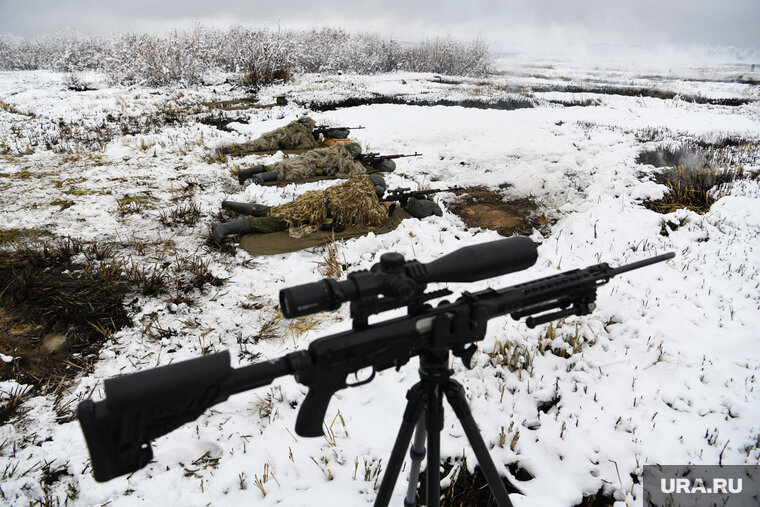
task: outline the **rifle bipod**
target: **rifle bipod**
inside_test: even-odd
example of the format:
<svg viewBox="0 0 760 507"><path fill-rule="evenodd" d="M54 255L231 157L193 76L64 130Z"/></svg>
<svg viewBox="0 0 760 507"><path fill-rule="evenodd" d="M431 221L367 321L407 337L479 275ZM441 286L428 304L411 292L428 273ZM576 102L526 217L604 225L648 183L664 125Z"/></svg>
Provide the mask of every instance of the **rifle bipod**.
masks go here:
<svg viewBox="0 0 760 507"><path fill-rule="evenodd" d="M440 433L443 428L443 395L453 409L463 428L498 507L512 507L505 487L474 420L466 399L462 385L451 377L453 371L448 368L449 354L447 350L429 350L420 355L420 381L407 391L407 404L393 449L374 504L375 507L387 507L402 466L405 452L416 428L413 444L410 449L411 464L408 488L404 503L405 507L417 506L416 493L422 460L427 456L426 506L431 507L440 507ZM427 451L424 445L427 440Z"/></svg>

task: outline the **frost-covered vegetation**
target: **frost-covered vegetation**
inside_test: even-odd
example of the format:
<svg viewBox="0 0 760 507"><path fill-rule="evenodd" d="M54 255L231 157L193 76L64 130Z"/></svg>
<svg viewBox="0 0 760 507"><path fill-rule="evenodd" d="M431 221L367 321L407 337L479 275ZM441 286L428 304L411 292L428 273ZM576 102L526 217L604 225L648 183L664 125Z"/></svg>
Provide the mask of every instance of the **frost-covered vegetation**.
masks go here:
<svg viewBox="0 0 760 507"><path fill-rule="evenodd" d="M52 70L66 72L92 70L104 72L113 84L139 84L151 86L202 83L204 75L215 71L239 73L247 83L255 87L278 80L285 80L294 72L351 72L367 74L404 70L452 75L479 76L487 74L491 70L493 60L487 44L481 39L463 42L450 38L437 38L410 45L371 34L353 34L340 29L322 28L305 31L293 31L240 27L222 30L199 26L189 31L176 31L166 35L126 33L108 36L87 36L76 32L66 31L29 40L7 35L0 35L0 70Z"/></svg>

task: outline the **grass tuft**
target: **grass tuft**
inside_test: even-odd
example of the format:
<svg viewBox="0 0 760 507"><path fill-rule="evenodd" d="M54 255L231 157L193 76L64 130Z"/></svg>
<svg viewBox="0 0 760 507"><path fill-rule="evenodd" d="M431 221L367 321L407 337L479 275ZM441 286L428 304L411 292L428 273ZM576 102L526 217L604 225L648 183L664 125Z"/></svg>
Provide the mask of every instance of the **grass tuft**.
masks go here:
<svg viewBox="0 0 760 507"><path fill-rule="evenodd" d="M339 259L340 251L339 253L340 244L336 242L333 234L331 241L326 246L326 251L322 261L316 261L318 272L323 276L333 278L340 278L347 268L347 263L345 259L345 254L342 255L343 259L341 263Z"/></svg>
<svg viewBox="0 0 760 507"><path fill-rule="evenodd" d="M177 204L173 207L164 209L159 212L159 222L168 227L176 227L180 225L184 225L193 226L198 222L202 214L199 204L196 201L192 200L187 202Z"/></svg>

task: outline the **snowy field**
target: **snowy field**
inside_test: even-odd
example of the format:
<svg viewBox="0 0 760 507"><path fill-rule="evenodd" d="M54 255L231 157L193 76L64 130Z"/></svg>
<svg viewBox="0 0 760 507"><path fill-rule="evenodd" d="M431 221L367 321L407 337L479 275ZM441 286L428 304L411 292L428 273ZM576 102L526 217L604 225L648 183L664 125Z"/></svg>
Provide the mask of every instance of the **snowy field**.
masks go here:
<svg viewBox="0 0 760 507"><path fill-rule="evenodd" d="M251 139L309 112L319 123L367 127L352 133L369 151L424 154L421 158L401 159L387 183L394 187L502 186L504 199L532 198L549 222L530 236L540 244L538 262L527 270L471 284L448 284L455 292L510 285L603 261L616 266L670 251L677 255L672 260L619 276L599 289L596 312L532 329L507 317L492 319L470 371L454 360L455 376L465 387L475 418L499 470L521 491L510 496L515 506L572 507L595 495L613 498L616 506L641 505L644 464L758 464L760 460L760 182L748 177L716 190L719 199L705 215L682 209L664 216L642 206L644 200L662 198L666 187L653 181L657 168L635 162L639 153L665 146L743 139L749 147L734 157L750 176L760 169L760 72L744 65L638 68L505 59L500 74L484 79L443 79L430 74L298 75L293 82L262 89L258 104L270 104L285 94L288 105L220 111L207 103L246 96L220 76L202 87L186 89L112 88L98 74L78 76L91 90L69 91L70 76L45 72L3 72L0 80L0 229L45 231L43 236L115 244L120 258L173 276L180 259L200 258L223 284L200 287L181 300L168 294L127 296L131 322L103 346L93 368L78 375L61 396L29 396L0 431L0 502L6 505L296 505L371 505L402 417L406 390L418 380L415 358L400 371L382 371L369 385L338 392L328 407L325 438L296 437L293 424L306 389L289 377L231 399L154 443L154 461L139 472L101 484L93 480L83 436L71 414L79 399L103 399L103 379L229 348L236 367L306 348L311 340L351 327L347 308L289 323L278 318L278 292L286 287L320 279L325 248L265 257L213 247L207 240L223 199L280 204L305 191L330 185L330 181L275 187L240 187L231 172L237 167L280 159L284 154L217 160L212 148ZM386 251L427 262L463 246L501 238L495 231L469 227L446 208L442 217L406 221L393 233L347 240L337 252L350 271L370 268ZM448 409L442 436L442 457L476 463L459 423ZM322 111L314 104L392 96L402 103L373 103ZM167 223L172 211L200 210L197 224ZM234 120L226 132L199 120L211 115ZM402 505L404 480L398 483L391 505ZM1 397L19 389L12 381L4 381ZM436 198L445 207L456 197L448 192ZM467 99L481 107L450 105ZM530 104L515 110L498 104Z"/></svg>

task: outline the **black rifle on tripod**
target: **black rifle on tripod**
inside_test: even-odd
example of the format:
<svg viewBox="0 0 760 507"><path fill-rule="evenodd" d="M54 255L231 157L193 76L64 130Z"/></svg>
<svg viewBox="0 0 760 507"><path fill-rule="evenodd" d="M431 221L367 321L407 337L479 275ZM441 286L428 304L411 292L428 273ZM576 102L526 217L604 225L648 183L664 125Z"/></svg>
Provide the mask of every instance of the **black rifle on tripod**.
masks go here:
<svg viewBox="0 0 760 507"><path fill-rule="evenodd" d="M350 273L345 281L327 279L281 290L280 303L284 316L291 318L337 308L350 301L353 329L312 341L307 350L297 351L276 359L232 369L227 351L104 381L106 400L80 402L77 413L90 451L95 479L101 482L143 468L152 458L150 441L200 416L206 409L227 399L230 395L269 384L279 377L290 374L309 389L296 419L296 432L303 436L321 436L323 421L332 395L340 389L362 385L372 380L377 371L400 367L419 355L421 381L411 388L401 426L374 505L387 506L416 426L407 503L414 506L417 480L427 441L427 497L429 506L440 505L440 432L443 426L443 400L444 394L458 417L499 507L511 506L504 484L472 417L461 385L451 378L450 353L460 358L468 368L477 343L484 338L488 320L509 313L515 320L526 316L529 327L572 315L586 315L593 310L597 288L616 275L671 258L671 252L615 268L603 263L504 288L465 293L454 302L443 301L433 308L426 301L451 294L448 288L425 293L428 282L471 282L524 269L536 263L536 245L527 237L516 237L462 248L427 264L406 260L398 253L386 253L370 270ZM368 316L407 305L408 315L368 325ZM349 385L348 376L365 368L373 368L370 378Z"/></svg>

